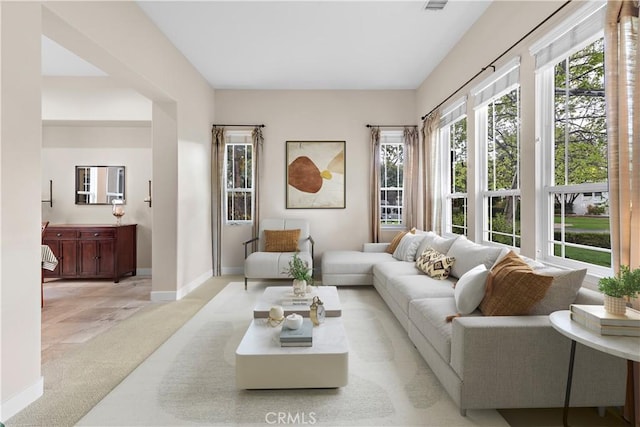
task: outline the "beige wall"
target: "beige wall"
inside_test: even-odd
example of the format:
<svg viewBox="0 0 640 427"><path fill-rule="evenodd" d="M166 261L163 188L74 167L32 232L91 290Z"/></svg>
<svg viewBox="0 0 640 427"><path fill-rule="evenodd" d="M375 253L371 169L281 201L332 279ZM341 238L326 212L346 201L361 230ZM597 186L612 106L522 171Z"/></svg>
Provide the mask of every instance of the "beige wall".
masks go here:
<svg viewBox="0 0 640 427"><path fill-rule="evenodd" d="M152 294L161 299L175 299L197 286L211 275L210 172L208 161L210 157L211 125L213 121L213 106L214 92L204 79L157 29L134 2L52 2L44 4L44 31L45 35L97 66L118 82L123 82L152 101L153 173L153 265L157 268L162 265L162 274L154 276Z"/></svg>
<svg viewBox="0 0 640 427"><path fill-rule="evenodd" d="M417 114L421 116L429 112L478 72L498 57L506 49L535 27L563 4L563 1L495 1L418 89L416 98ZM536 226L536 163L531 160L536 158L535 130L535 121L534 63L529 51L530 45L570 13L580 6L581 1L570 4L525 40L494 64L498 67L518 55L521 57L520 73L521 93L521 159L528 159L521 164L521 214L522 244L521 253L535 258L537 249L535 244ZM475 179L477 172L472 166L476 151L474 147L475 140L472 130L474 126L473 98L468 91L492 73L490 68L452 97L450 103L468 94L467 111L468 115L469 179L468 188L476 188L480 185ZM476 201L469 198L469 218L480 218ZM469 237L479 242L482 233L475 224L470 223Z"/></svg>
<svg viewBox="0 0 640 427"><path fill-rule="evenodd" d="M74 192L75 184L75 165L102 165L125 166L125 215L122 220L124 224L137 223L137 267L139 274L151 274L151 243L152 210L144 200L148 193L148 181L152 178L151 122L145 126L128 127L124 126L61 126L50 124L43 127L42 174L42 196L45 201L49 196L49 180L53 180L53 207L42 202L42 219L53 224L111 224L116 221L111 212L111 206L99 205L88 206L75 204Z"/></svg>
<svg viewBox="0 0 640 427"><path fill-rule="evenodd" d="M41 395L43 388L40 365L40 177L41 128L40 124L41 104L40 47L40 4L23 4L3 1L0 5L0 184L0 420L5 420Z"/></svg>
<svg viewBox="0 0 640 427"><path fill-rule="evenodd" d="M159 127L153 113L152 158L154 182L161 181L166 170L170 173L170 184L154 189L153 234L153 264L163 266L162 275L153 281L153 292L165 299L176 299L211 276L210 169L207 161L193 162L194 159L209 159L214 93L207 83L133 2L1 2L0 49L1 58L0 91L1 100L0 119L0 305L0 419L5 420L25 407L42 393L43 383L40 373L40 234L42 179L41 173L42 129L40 43L42 33L102 69L122 86L130 87L154 102L154 107L171 105L170 113L158 117ZM162 209L154 208L157 200Z"/></svg>
<svg viewBox="0 0 640 427"><path fill-rule="evenodd" d="M264 123L265 146L261 182L261 214L262 218L275 217L293 217L308 218L311 222L311 230L316 242L315 253L315 264L319 267L322 253L328 249L361 249L362 243L370 240L370 210L369 205L370 191L370 133L365 124L415 124L415 91L251 91L217 90L216 95L216 123ZM333 140L346 141L346 209L285 209L285 144L286 140L301 140L314 141ZM227 226L223 232L223 272L242 272L243 248L241 242L250 237L250 226Z"/></svg>

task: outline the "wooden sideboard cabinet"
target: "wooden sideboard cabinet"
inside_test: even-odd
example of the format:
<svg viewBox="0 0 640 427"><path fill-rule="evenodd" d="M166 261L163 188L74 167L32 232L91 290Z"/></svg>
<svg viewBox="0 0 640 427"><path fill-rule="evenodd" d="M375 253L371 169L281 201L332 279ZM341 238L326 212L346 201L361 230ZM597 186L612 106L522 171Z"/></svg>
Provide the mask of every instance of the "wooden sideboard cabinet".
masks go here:
<svg viewBox="0 0 640 427"><path fill-rule="evenodd" d="M43 272L45 278L111 278L117 284L122 276L131 273L132 277L136 275L137 256L136 251L137 238L136 231L136 224L117 225L68 225L50 225L46 228L43 239L43 243L49 246L57 258L59 263L55 270Z"/></svg>

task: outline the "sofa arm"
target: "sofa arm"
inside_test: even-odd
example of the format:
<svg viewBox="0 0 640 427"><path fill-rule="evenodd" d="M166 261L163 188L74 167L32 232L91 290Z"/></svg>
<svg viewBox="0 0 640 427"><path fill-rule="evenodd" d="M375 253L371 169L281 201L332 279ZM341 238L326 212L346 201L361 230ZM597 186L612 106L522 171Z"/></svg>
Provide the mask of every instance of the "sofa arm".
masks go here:
<svg viewBox="0 0 640 427"><path fill-rule="evenodd" d="M455 318L452 325L451 365L464 385L461 395L461 407L469 409L483 407L561 407L563 403L570 355L570 341L551 327L548 316L476 316ZM571 406L617 406L623 404L626 372L626 361L578 344L576 350L571 401Z"/></svg>
<svg viewBox="0 0 640 427"><path fill-rule="evenodd" d="M385 252L385 251L390 243L364 243L363 246L363 252L379 252L377 253Z"/></svg>

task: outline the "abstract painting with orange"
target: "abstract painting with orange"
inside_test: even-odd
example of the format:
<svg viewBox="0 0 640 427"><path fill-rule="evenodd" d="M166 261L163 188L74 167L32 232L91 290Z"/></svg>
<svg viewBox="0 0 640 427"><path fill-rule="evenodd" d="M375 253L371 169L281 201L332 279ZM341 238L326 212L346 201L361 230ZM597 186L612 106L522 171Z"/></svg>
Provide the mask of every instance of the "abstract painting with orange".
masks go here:
<svg viewBox="0 0 640 427"><path fill-rule="evenodd" d="M287 174L287 208L345 208L345 141L287 141L286 146Z"/></svg>

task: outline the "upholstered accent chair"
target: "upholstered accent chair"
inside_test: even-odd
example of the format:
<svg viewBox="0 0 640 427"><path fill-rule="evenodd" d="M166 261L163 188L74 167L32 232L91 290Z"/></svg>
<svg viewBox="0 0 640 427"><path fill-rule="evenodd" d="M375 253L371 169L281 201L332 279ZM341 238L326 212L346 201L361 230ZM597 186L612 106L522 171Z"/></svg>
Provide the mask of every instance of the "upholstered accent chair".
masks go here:
<svg viewBox="0 0 640 427"><path fill-rule="evenodd" d="M314 241L310 234L309 221L302 219L280 219L264 219L260 221L258 236L243 242L245 254L244 269L244 285L247 290L247 279L286 279L290 277L285 272L296 251L300 259L308 263L309 267L313 269L313 259ZM250 253L253 244L257 244L257 250Z"/></svg>

